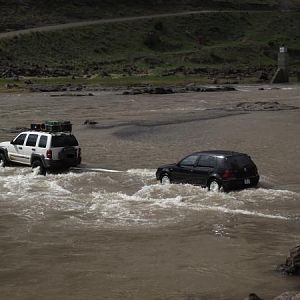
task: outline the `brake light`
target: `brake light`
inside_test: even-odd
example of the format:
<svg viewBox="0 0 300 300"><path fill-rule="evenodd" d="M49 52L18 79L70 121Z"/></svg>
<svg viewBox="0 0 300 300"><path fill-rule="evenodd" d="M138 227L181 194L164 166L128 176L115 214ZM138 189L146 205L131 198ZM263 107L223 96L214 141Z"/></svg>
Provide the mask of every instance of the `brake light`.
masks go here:
<svg viewBox="0 0 300 300"><path fill-rule="evenodd" d="M232 170L226 169L224 172L222 177L225 179L228 179L234 177L234 172Z"/></svg>
<svg viewBox="0 0 300 300"><path fill-rule="evenodd" d="M82 157L81 156L81 148L78 148L78 158Z"/></svg>
<svg viewBox="0 0 300 300"><path fill-rule="evenodd" d="M46 155L46 156L48 159L52 159L52 150L47 150Z"/></svg>

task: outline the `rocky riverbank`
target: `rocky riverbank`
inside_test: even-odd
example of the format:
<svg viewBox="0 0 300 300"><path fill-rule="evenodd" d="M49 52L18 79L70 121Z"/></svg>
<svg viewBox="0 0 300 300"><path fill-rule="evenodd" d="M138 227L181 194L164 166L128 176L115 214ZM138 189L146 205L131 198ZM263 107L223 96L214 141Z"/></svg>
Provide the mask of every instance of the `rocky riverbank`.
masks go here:
<svg viewBox="0 0 300 300"><path fill-rule="evenodd" d="M286 259L285 263L278 266L278 270L283 273L289 275L300 275L300 245L290 250L289 256ZM300 300L300 296L299 294L299 298Z"/></svg>
<svg viewBox="0 0 300 300"><path fill-rule="evenodd" d="M194 84L190 84L183 86L157 86L149 85L139 86L131 87L133 86L121 87L104 87L100 85L96 85L90 86L91 85L73 84L70 83L66 84L34 84L28 79L23 86L24 89L33 92L37 93L42 92L72 92L71 96L72 95L77 96L82 96L82 94L76 94L76 92L107 91L105 90L120 92L124 95L156 94L173 94L177 93L200 92L221 92L234 91L237 89L229 85L215 85L207 86ZM22 86L16 83L7 83L5 86L6 90L22 88ZM87 95L92 96L92 93Z"/></svg>
<svg viewBox="0 0 300 300"><path fill-rule="evenodd" d="M220 92L233 91L237 90L234 87L230 86L201 86L193 84L190 84L183 87L155 87L151 86L139 87L130 88L123 92L123 95L129 95L150 94L171 94L177 93L198 92Z"/></svg>
<svg viewBox="0 0 300 300"><path fill-rule="evenodd" d="M300 245L291 249L287 258L286 259L285 263L278 266L277 270L283 274L283 275L294 276L299 276L300 274ZM272 299L275 300L300 300L300 291L287 291ZM253 293L251 293L243 300L264 300L261 298L257 295Z"/></svg>

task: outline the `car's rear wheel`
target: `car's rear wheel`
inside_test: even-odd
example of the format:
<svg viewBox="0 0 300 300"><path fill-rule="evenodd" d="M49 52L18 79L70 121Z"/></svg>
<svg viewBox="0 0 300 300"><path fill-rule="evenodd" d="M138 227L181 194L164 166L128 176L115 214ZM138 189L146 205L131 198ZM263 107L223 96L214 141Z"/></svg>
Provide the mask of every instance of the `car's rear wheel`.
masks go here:
<svg viewBox="0 0 300 300"><path fill-rule="evenodd" d="M45 176L46 174L46 170L41 161L39 160L34 160L32 163L32 171L36 173L34 174L41 175Z"/></svg>
<svg viewBox="0 0 300 300"><path fill-rule="evenodd" d="M5 167L7 163L7 161L5 155L2 153L0 153L0 167Z"/></svg>
<svg viewBox="0 0 300 300"><path fill-rule="evenodd" d="M168 174L163 174L160 179L161 184L164 185L170 184L171 182L170 178Z"/></svg>
<svg viewBox="0 0 300 300"><path fill-rule="evenodd" d="M222 188L222 186L218 180L214 179L212 179L208 184L208 191L216 192L220 192Z"/></svg>

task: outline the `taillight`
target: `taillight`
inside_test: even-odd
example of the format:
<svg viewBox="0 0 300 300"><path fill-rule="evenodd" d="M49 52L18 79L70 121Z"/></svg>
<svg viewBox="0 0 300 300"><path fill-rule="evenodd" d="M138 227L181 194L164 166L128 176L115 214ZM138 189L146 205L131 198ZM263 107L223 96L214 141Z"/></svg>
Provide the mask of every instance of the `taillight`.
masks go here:
<svg viewBox="0 0 300 300"><path fill-rule="evenodd" d="M82 157L81 156L81 148L78 148L78 158Z"/></svg>
<svg viewBox="0 0 300 300"><path fill-rule="evenodd" d="M48 159L52 159L52 150L47 150L46 155L46 156Z"/></svg>
<svg viewBox="0 0 300 300"><path fill-rule="evenodd" d="M234 177L234 172L232 170L226 169L224 172L222 177L225 179L228 179Z"/></svg>

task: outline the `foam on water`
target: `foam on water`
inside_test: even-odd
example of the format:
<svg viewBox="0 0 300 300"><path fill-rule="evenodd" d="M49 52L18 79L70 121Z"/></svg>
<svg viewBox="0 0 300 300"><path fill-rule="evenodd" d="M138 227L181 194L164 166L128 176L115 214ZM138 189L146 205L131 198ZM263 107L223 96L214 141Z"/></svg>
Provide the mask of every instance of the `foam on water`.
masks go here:
<svg viewBox="0 0 300 300"><path fill-rule="evenodd" d="M273 215L262 213L255 211L250 211L239 209L231 209L224 207L216 207L200 205L199 208L199 209L215 211L223 213L236 214L246 215L251 216L267 218L284 220L288 220L290 218L279 215Z"/></svg>
<svg viewBox="0 0 300 300"><path fill-rule="evenodd" d="M39 176L33 173L30 168L2 168L0 174L0 208L5 202L5 207L16 214L25 217L29 220L35 220L47 217L55 212L63 216L59 222L104 226L157 226L171 224L179 222L196 214L208 212L216 217L223 215L247 216L257 218L277 219L284 221L295 219L300 213L297 203L300 199L299 194L286 190L279 190L260 188L228 193L213 193L199 187L188 185L160 185L155 182L155 170L143 169L132 169L122 173L111 174L94 172L80 173L51 174L46 176Z"/></svg>
<svg viewBox="0 0 300 300"><path fill-rule="evenodd" d="M155 174L156 170L152 169L130 169L126 171L128 172L127 173L131 175L135 175L141 177L151 179L155 178Z"/></svg>

